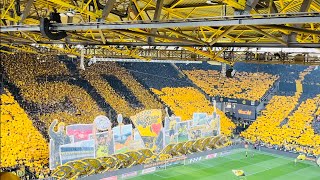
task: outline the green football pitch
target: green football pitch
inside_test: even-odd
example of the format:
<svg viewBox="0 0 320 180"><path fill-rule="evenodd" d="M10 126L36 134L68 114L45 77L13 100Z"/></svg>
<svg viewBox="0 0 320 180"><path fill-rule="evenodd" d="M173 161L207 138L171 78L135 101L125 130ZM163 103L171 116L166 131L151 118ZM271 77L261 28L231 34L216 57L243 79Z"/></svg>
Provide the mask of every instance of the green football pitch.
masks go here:
<svg viewBox="0 0 320 180"><path fill-rule="evenodd" d="M204 160L197 163L186 165L181 165L167 168L166 170L161 170L154 173L139 176L129 179L132 180L163 180L161 179L183 180L236 180L240 179L255 180L320 180L320 167L317 166L315 162L307 162L307 161L295 163L293 158L290 158L260 151L253 151L255 150L248 151L248 158L245 157L245 150L238 150L227 156L214 158L209 160ZM244 177L238 177L233 174L232 170L242 170L246 173Z"/></svg>

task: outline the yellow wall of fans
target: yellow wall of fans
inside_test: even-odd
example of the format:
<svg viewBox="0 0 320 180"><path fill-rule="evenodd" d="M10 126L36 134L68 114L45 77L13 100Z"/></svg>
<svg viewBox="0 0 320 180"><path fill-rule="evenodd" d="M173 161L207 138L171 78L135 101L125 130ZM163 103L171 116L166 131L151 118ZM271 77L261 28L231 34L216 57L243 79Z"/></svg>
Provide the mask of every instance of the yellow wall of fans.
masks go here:
<svg viewBox="0 0 320 180"><path fill-rule="evenodd" d="M268 145L278 145L279 147L283 146L287 149L294 150L301 152L308 153L316 155L320 155L320 135L315 134L314 130L311 125L313 120L319 112L320 96L319 95L312 99L308 99L300 104L297 110L294 109L298 104L299 99L303 90L302 89L298 89L294 96L273 96L266 108L251 126L244 132L240 135L252 141L260 140ZM299 78L296 82L299 87L304 78L313 68L307 68L299 74ZM289 121L280 127L281 123L286 117Z"/></svg>
<svg viewBox="0 0 320 180"><path fill-rule="evenodd" d="M184 121L192 119L193 112L204 112L210 114L212 114L214 110L213 106L211 104L201 92L196 89L192 87L175 88L171 88L167 87L168 88L162 88L161 90L153 89L152 90L155 94L159 96L162 101L169 106L176 116L180 116ZM232 132L236 125L221 111L217 108L217 113L220 115L221 131L222 134L230 136Z"/></svg>
<svg viewBox="0 0 320 180"><path fill-rule="evenodd" d="M44 107L53 106L64 101L67 98L75 108L69 108L39 115L39 119L49 127L53 119L61 119L66 125L78 123L91 123L94 118L99 115L106 114L105 110L101 109L96 101L92 98L88 92L81 87L68 83L69 79L77 78L72 75L65 64L57 60L56 56L49 56L44 60L39 60L33 55L17 54L19 55L2 55L1 58L10 82L17 86L20 90L22 98L27 101ZM93 65L89 67L84 71L80 71L81 78L88 81L97 91L102 97L101 101L108 103L118 114L121 114L125 117L129 117L145 109L163 109L161 103L157 101L155 97L147 90L126 70L115 63L108 63L108 65ZM133 107L121 96L114 90L108 82L103 79L102 75L114 75L129 89L144 107ZM55 80L47 81L46 76L53 77L63 77L64 80ZM43 79L39 80L40 76Z"/></svg>
<svg viewBox="0 0 320 180"><path fill-rule="evenodd" d="M219 96L238 99L245 99L253 101L258 100L265 94L279 77L277 76L261 72L252 73L246 72L238 72L236 78L229 78L221 76L221 72L214 70L189 70L184 72L195 84L202 88L205 92L211 96Z"/></svg>
<svg viewBox="0 0 320 180"><path fill-rule="evenodd" d="M296 96L291 97L285 96L274 96L269 103L266 108L253 124L244 132L243 131L242 136L252 141L261 140L267 144L272 145L284 146L288 149L296 150L301 152L308 153L316 155L320 155L320 135L315 134L313 129L311 125L313 118L314 120L315 115L319 113L319 108L317 111L317 106L320 102L320 95L312 99L309 99L302 103L296 111L291 115L293 116L288 116L289 114L294 108L298 100ZM280 123L286 118L288 118L288 122L280 128Z"/></svg>
<svg viewBox="0 0 320 180"><path fill-rule="evenodd" d="M14 97L7 91L6 94L2 94L1 97L2 102L1 107L1 146L1 150L0 154L1 162L0 167L13 167L18 165L21 166L29 166L31 171L34 170L38 172L43 171L49 171L43 167L47 164L49 159L48 144L44 138L34 126L26 113L14 99Z"/></svg>

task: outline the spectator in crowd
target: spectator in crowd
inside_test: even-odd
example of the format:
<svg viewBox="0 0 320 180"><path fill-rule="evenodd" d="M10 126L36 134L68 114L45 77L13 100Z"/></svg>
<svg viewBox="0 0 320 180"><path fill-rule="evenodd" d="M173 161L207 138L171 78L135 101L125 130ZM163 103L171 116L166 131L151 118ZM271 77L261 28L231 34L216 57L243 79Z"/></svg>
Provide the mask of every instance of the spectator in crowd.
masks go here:
<svg viewBox="0 0 320 180"><path fill-rule="evenodd" d="M202 70L193 70L189 71L183 71L193 82L204 90L208 94L212 96L218 96L239 99L244 99L252 101L259 101L267 92L274 84L278 77L273 75L261 72L254 73L242 72L238 72L236 78L229 78L220 76L221 72L214 70L210 70L206 71Z"/></svg>

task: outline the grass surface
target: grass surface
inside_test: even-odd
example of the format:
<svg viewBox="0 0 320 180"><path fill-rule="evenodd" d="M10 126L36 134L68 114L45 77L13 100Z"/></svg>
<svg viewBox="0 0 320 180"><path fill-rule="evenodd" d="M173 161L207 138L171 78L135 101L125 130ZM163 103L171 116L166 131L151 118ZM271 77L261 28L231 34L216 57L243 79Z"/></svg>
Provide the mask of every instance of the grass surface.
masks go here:
<svg viewBox="0 0 320 180"><path fill-rule="evenodd" d="M243 150L238 151L224 157L220 157L208 160L204 160L197 163L172 167L150 174L143 175L132 178L129 180L162 180L162 179L179 180L236 180L240 179L255 180L320 180L320 168L313 162L300 162L294 163L294 159L258 151L249 151L247 159L245 156L245 151ZM236 177L232 171L233 169L242 170L245 172L246 177ZM254 152L254 157L251 156Z"/></svg>

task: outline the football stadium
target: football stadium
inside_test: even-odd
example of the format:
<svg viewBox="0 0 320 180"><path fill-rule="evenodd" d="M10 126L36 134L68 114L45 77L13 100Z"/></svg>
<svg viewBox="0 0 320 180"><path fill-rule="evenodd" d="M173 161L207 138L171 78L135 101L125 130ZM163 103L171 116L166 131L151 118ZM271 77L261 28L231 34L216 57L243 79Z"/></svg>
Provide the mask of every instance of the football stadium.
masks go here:
<svg viewBox="0 0 320 180"><path fill-rule="evenodd" d="M320 180L320 0L0 0L0 180L34 179L53 180L163 180Z"/></svg>

